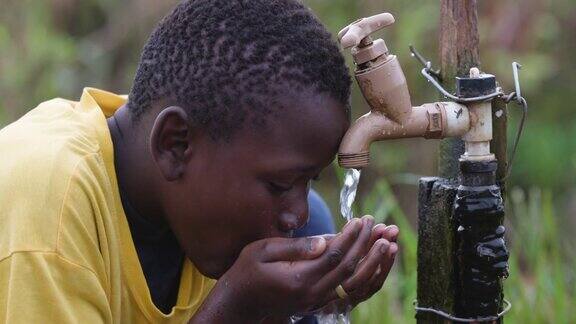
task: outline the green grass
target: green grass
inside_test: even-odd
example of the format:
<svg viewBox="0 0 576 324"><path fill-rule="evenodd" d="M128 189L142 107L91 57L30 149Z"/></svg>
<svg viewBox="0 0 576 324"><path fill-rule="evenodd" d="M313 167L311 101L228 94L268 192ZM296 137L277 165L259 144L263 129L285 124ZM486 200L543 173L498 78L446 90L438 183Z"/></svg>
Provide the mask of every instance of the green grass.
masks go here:
<svg viewBox="0 0 576 324"><path fill-rule="evenodd" d="M507 201L508 209L506 216L507 240L511 254L510 265L510 276L505 282L505 298L512 302L512 308L505 318L506 323L576 323L576 280L575 276L576 258L568 255L569 247L559 240L559 226L555 212L552 194L548 191L533 189L526 194L520 189L512 189ZM372 214L380 221L390 224L396 224L401 228L400 245L401 250L397 262L383 288L379 293L353 310L352 319L354 323L415 323L413 306L413 302L416 298L416 264L417 234L398 204L387 180L379 180L371 190L369 195L357 204L357 214Z"/></svg>

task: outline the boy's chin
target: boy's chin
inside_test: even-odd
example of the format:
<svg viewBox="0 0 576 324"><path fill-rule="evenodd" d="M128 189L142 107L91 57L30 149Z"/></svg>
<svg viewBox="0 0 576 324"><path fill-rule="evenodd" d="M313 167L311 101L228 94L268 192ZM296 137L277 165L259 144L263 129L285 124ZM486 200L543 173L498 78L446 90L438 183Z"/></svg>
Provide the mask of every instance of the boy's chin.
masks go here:
<svg viewBox="0 0 576 324"><path fill-rule="evenodd" d="M226 273L232 266L237 258L229 259L219 261L215 261L207 262L200 264L195 264L195 266L202 275L209 278L214 279L218 279Z"/></svg>

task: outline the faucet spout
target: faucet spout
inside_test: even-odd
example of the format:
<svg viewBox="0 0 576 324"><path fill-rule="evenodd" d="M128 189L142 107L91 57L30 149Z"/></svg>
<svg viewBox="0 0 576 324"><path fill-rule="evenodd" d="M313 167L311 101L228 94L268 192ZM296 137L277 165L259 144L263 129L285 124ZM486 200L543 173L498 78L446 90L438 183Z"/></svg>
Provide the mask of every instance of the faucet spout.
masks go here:
<svg viewBox="0 0 576 324"><path fill-rule="evenodd" d="M402 122L395 121L379 111L373 110L356 120L345 135L341 143L338 154L338 163L345 168L363 168L370 164L370 146L372 142L392 139L422 137L427 138L440 138L464 135L470 128L470 115L467 106L452 102L438 102L436 103L428 103L421 106L414 107L406 114Z"/></svg>

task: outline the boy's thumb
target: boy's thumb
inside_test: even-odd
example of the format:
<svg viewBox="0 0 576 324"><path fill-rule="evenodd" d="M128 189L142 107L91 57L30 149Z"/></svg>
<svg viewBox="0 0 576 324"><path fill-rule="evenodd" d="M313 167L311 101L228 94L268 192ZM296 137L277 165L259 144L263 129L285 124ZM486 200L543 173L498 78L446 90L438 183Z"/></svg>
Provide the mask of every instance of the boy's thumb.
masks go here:
<svg viewBox="0 0 576 324"><path fill-rule="evenodd" d="M325 251L327 244L326 239L321 236L312 236L314 237L292 238L276 238L268 240L264 247L264 262L293 261L314 259L319 256Z"/></svg>

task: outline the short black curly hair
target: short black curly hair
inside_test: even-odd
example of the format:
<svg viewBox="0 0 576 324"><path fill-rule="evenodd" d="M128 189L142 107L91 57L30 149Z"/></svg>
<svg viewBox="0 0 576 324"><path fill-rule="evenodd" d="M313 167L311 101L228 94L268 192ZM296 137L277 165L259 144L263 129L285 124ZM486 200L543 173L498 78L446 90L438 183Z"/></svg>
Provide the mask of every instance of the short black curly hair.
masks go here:
<svg viewBox="0 0 576 324"><path fill-rule="evenodd" d="M182 2L162 20L151 35L143 50L129 98L128 107L136 120L156 103L160 102L180 105L188 111L193 123L203 126L213 139L228 138L248 120L256 124L264 124L266 116L276 107L274 98L278 93L280 85L287 83L291 86L313 89L319 93L327 93L349 110L350 78L343 56L330 34L312 13L299 0L191 0Z"/></svg>

